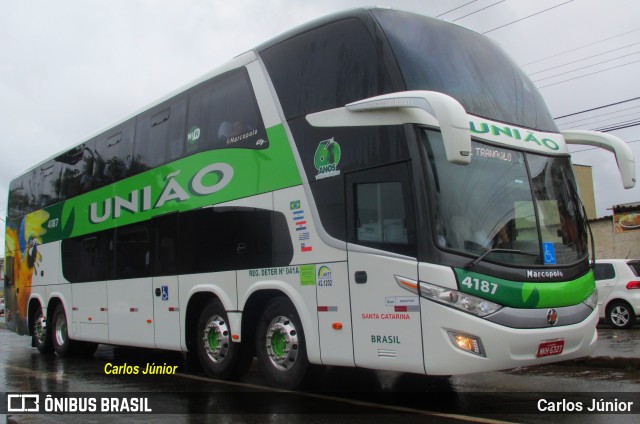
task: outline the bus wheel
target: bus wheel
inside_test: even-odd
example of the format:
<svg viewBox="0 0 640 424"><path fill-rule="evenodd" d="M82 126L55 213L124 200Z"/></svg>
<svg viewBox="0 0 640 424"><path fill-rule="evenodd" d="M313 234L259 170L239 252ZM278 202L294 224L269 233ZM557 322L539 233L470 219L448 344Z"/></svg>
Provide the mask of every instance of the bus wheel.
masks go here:
<svg viewBox="0 0 640 424"><path fill-rule="evenodd" d="M47 324L46 319L43 314L42 308L38 306L38 308L34 315L32 334L32 345L36 347L40 353L49 353L53 351L53 347L50 334L50 331L47 330Z"/></svg>
<svg viewBox="0 0 640 424"><path fill-rule="evenodd" d="M52 338L54 351L58 357L63 357L70 353L71 341L68 335L68 329L66 316L64 308L62 304L59 304L54 311L52 322Z"/></svg>
<svg viewBox="0 0 640 424"><path fill-rule="evenodd" d="M300 319L292 303L286 298L279 297L272 300L267 306L258 324L256 336L256 351L260 370L270 385L282 388L291 389L299 386L303 381L309 368L309 364L306 351L304 334Z"/></svg>
<svg viewBox="0 0 640 424"><path fill-rule="evenodd" d="M230 377L233 373L237 360L240 347L240 343L232 343L231 338L231 333L228 318L222 303L216 299L209 302L201 313L198 325L197 342L197 351L200 363L206 374L214 378L225 379Z"/></svg>

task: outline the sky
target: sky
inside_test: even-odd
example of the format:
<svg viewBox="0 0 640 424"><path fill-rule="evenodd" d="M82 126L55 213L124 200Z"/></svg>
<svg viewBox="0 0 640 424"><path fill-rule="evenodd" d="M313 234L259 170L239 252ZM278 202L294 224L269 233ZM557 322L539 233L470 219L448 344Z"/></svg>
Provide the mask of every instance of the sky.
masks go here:
<svg viewBox="0 0 640 424"><path fill-rule="evenodd" d="M576 114L555 120L561 129L595 129L625 126L640 122L640 99L630 100L640 96L640 3L636 0L424 0L420 1L404 0L325 0L321 2L300 0L180 0L62 0L54 1L35 0L27 2L0 2L0 220L6 216L8 185L14 176L42 161L85 140L88 136L129 115L257 45L298 25L334 12L373 4L411 11L451 21L486 35L499 43L536 83L554 117ZM640 187L624 191L613 155L606 151L573 145L572 162L592 166L598 218L610 214L611 205L640 201ZM640 163L640 125L609 132L628 142ZM5 245L3 230L0 234L0 245Z"/></svg>

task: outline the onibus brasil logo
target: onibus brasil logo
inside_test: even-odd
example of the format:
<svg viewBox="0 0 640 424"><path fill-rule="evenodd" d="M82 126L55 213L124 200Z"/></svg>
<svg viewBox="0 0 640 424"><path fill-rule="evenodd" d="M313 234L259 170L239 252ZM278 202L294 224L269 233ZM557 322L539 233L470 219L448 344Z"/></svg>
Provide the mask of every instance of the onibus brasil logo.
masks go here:
<svg viewBox="0 0 640 424"><path fill-rule="evenodd" d="M316 150L314 158L314 167L318 170L318 174L315 176L316 180L337 176L341 173L337 168L339 162L341 158L341 150L339 144L332 138L330 139L321 141Z"/></svg>

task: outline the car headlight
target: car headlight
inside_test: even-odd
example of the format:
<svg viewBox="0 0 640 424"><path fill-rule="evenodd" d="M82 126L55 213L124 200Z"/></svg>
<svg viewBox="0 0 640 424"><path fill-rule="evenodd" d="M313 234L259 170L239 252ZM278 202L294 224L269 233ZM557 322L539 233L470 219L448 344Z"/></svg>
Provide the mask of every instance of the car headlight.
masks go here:
<svg viewBox="0 0 640 424"><path fill-rule="evenodd" d="M419 294L423 297L458 309L475 315L481 317L489 315L499 310L502 306L484 299L455 290L446 288L423 282L419 282Z"/></svg>

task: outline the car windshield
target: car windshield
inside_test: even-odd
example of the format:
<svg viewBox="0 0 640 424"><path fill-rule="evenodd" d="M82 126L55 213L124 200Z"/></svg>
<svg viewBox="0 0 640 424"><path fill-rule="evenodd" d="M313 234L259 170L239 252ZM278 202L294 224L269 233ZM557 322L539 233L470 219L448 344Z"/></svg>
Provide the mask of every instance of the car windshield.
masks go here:
<svg viewBox="0 0 640 424"><path fill-rule="evenodd" d="M488 254L485 260L525 265L539 264L552 265L576 263L587 255L587 239L585 219L578 199L576 186L568 157L552 157L518 151L472 141L472 159L469 165L453 164L447 161L442 138L439 132L422 129L422 139L430 164L430 170L435 192L435 202L437 243L441 248L453 250L477 257L493 249L500 249Z"/></svg>
<svg viewBox="0 0 640 424"><path fill-rule="evenodd" d="M372 12L383 29L397 60L408 90L429 90L447 94L459 101L468 113L493 120L548 132L559 132L541 96L527 75L520 70L498 45L488 38L463 27L439 20L406 12L377 9Z"/></svg>

